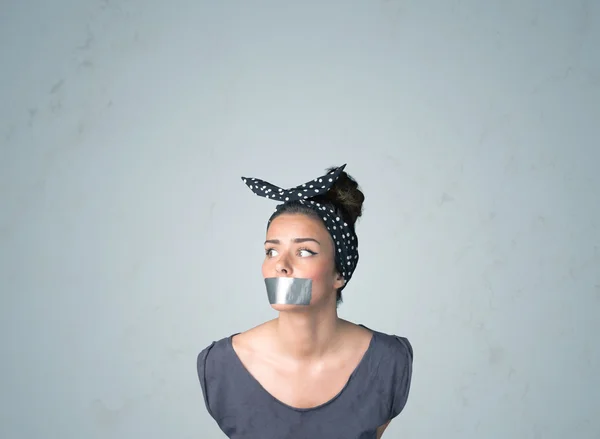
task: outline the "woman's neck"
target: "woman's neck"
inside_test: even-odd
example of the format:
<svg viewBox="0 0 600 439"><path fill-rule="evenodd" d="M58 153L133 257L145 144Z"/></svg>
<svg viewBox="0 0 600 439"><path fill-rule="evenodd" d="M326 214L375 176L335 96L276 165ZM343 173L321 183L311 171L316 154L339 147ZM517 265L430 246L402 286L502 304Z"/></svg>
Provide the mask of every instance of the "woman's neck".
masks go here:
<svg viewBox="0 0 600 439"><path fill-rule="evenodd" d="M327 353L336 349L339 345L341 331L344 321L338 318L336 308L330 309L312 310L308 312L299 311L281 312L275 326L280 352L300 360L308 360L321 358Z"/></svg>

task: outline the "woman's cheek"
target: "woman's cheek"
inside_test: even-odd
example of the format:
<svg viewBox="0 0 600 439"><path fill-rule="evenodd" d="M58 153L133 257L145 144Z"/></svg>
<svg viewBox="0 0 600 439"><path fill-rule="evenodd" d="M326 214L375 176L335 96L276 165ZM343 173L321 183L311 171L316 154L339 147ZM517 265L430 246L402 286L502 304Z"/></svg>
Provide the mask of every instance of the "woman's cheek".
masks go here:
<svg viewBox="0 0 600 439"><path fill-rule="evenodd" d="M311 269L305 271L305 277L312 279L314 283L315 282L322 283L328 278L329 270L320 263L318 267L311 267Z"/></svg>

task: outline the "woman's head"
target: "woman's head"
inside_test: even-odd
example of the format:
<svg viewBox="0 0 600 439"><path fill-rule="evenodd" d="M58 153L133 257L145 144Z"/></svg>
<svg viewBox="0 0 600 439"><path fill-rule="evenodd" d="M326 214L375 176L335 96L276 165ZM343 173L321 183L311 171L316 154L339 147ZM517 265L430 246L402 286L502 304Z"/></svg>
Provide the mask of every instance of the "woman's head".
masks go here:
<svg viewBox="0 0 600 439"><path fill-rule="evenodd" d="M284 203L270 218L265 245L266 256L263 265L263 277L285 276L313 279L311 306L326 303L341 303L342 294L348 275L339 256L343 243L335 242L322 217L315 209L300 201ZM334 212L334 216L341 221L354 232L355 223L361 215L364 196L355 180L343 171L333 185L327 192L311 199L316 205L324 207ZM338 168L329 168L329 173ZM353 243L352 250L357 243Z"/></svg>

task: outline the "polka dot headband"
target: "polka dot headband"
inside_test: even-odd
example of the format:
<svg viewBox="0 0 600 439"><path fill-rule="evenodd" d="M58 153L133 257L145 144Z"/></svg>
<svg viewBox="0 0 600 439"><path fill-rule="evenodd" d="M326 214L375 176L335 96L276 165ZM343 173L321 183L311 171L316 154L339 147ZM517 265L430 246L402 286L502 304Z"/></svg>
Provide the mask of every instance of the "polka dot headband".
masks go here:
<svg viewBox="0 0 600 439"><path fill-rule="evenodd" d="M296 187L289 189L283 189L260 179L242 177L243 181L256 195L283 202L276 207L276 212L290 203L297 202L315 211L323 221L334 242L336 265L347 283L350 279L357 265L359 257L358 250L358 239L354 230L331 205L311 199L327 193L333 186L346 166L345 164L327 174Z"/></svg>

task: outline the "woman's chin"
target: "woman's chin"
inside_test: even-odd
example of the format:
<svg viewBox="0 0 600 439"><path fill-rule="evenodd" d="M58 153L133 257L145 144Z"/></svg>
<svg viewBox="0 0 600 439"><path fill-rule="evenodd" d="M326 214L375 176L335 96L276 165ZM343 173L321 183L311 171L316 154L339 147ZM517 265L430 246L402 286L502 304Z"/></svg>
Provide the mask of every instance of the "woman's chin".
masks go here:
<svg viewBox="0 0 600 439"><path fill-rule="evenodd" d="M310 309L310 305L305 305L285 304L271 304L272 309L273 309L279 312L304 312Z"/></svg>

